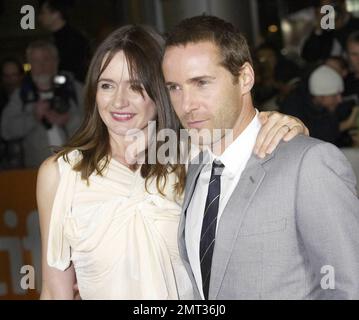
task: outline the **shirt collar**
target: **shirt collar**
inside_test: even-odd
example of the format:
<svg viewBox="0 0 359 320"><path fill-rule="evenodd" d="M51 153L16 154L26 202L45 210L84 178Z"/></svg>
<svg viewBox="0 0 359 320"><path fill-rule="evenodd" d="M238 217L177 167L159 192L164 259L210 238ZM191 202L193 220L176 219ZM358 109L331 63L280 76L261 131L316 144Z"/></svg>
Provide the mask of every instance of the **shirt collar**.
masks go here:
<svg viewBox="0 0 359 320"><path fill-rule="evenodd" d="M221 161L225 167L223 174L230 177L234 177L240 168L245 166L252 153L256 140L258 134L261 127L261 123L258 116L259 112L256 109L256 114L252 120L249 124L244 130L226 149L221 156L217 157L211 152L210 153L211 161L210 166L214 159Z"/></svg>

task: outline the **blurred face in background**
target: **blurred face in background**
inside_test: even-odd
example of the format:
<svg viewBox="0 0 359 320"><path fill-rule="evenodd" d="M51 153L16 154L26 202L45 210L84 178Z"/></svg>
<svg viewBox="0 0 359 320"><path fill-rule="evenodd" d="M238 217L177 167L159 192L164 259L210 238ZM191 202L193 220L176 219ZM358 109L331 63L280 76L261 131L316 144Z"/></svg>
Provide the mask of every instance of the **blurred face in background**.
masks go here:
<svg viewBox="0 0 359 320"><path fill-rule="evenodd" d="M52 79L57 73L58 63L58 59L52 50L45 48L33 48L28 54L28 60L31 66L31 74L32 78L36 85L40 90L46 90L50 89L51 85Z"/></svg>
<svg viewBox="0 0 359 320"><path fill-rule="evenodd" d="M19 70L19 66L16 64L12 62L8 62L3 65L1 72L1 82L8 94L11 94L16 88L20 87L23 78L23 74L22 70Z"/></svg>
<svg viewBox="0 0 359 320"><path fill-rule="evenodd" d="M313 97L313 103L316 105L318 105L326 109L330 112L334 112L342 101L342 97L341 93L337 93L339 94L335 94L326 96L317 96Z"/></svg>
<svg viewBox="0 0 359 320"><path fill-rule="evenodd" d="M354 73L358 76L359 76L359 43L355 42L349 42L347 46L348 57L350 65Z"/></svg>
<svg viewBox="0 0 359 320"><path fill-rule="evenodd" d="M348 70L338 59L332 58L328 58L325 62L325 64L333 69L344 79L348 74Z"/></svg>
<svg viewBox="0 0 359 320"><path fill-rule="evenodd" d="M41 6L40 11L38 16L40 24L46 29L50 30L50 32L53 28L54 23L58 18L59 20L59 13L51 10L46 2Z"/></svg>

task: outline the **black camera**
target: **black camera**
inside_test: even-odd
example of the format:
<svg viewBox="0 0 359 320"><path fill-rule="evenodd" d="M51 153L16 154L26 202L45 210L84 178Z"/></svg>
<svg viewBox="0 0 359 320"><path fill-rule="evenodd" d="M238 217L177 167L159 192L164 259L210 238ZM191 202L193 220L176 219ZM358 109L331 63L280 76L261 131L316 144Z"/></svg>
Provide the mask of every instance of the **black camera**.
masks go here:
<svg viewBox="0 0 359 320"><path fill-rule="evenodd" d="M52 82L52 90L39 92L39 96L40 100L49 100L51 109L60 114L63 114L68 112L70 108L70 102L71 98L75 98L74 90L72 89L73 85L69 77L63 74L60 74L53 77Z"/></svg>
<svg viewBox="0 0 359 320"><path fill-rule="evenodd" d="M77 106L77 97L73 78L70 74L62 73L57 75L52 78L52 85L50 90L46 91L39 91L29 73L24 80L22 86L20 90L20 95L23 105L23 111L26 104L30 103L34 103L40 100L44 100L49 101L51 109L60 114L65 114L70 110L71 106L71 99ZM46 119L42 119L43 124L48 130L53 126Z"/></svg>
<svg viewBox="0 0 359 320"><path fill-rule="evenodd" d="M62 73L61 74L55 75L52 79L52 85L50 90L46 91L39 91L33 81L30 75L26 77L21 88L20 95L24 106L28 103L32 103L40 100L44 100L49 101L51 109L58 113L63 114L69 111L71 105L70 103L72 99L77 104L77 98L75 89L74 85L74 81L70 74Z"/></svg>

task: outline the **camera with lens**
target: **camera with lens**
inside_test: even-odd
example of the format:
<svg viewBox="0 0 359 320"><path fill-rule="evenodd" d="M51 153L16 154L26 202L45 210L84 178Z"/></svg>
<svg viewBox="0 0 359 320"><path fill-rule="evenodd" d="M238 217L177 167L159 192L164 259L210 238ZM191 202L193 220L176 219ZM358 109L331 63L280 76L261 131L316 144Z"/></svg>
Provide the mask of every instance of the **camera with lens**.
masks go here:
<svg viewBox="0 0 359 320"><path fill-rule="evenodd" d="M60 114L65 114L70 110L71 106L71 100L77 104L77 99L75 87L73 77L69 74L65 73L61 73L54 76L51 81L52 84L50 89L46 91L42 91L38 90L35 84L30 75L26 77L20 90L20 96L23 103L23 108L25 108L25 105L29 103L34 103L40 100L48 101L52 110ZM51 125L44 120L44 125L47 127L51 127Z"/></svg>
<svg viewBox="0 0 359 320"><path fill-rule="evenodd" d="M52 85L50 89L46 91L39 91L37 88L30 75L26 77L20 90L20 96L24 106L28 103L33 103L39 100L49 101L51 109L58 113L63 114L69 111L71 106L70 103L72 99L77 104L77 98L75 89L74 85L74 81L71 75L66 73L61 73L53 77L51 81Z"/></svg>
<svg viewBox="0 0 359 320"><path fill-rule="evenodd" d="M50 108L54 111L60 114L63 114L68 112L71 106L70 103L71 98L76 99L74 91L73 84L70 77L64 74L60 74L53 77L52 82L52 89L48 91L39 92L39 98L42 100L48 100L50 103Z"/></svg>

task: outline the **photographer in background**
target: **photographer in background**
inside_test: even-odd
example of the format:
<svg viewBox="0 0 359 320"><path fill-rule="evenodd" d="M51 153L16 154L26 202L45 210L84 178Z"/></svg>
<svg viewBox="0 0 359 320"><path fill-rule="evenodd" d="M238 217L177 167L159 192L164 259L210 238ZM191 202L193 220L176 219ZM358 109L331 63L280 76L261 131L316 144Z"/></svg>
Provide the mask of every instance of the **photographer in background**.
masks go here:
<svg viewBox="0 0 359 320"><path fill-rule="evenodd" d="M15 91L3 111L1 128L3 138L7 140L22 139L23 163L24 167L38 167L44 159L51 155L51 146L61 146L67 139L80 125L83 111L82 86L67 73L58 73L58 53L56 47L51 43L43 41L36 41L29 45L26 52L27 59L31 66L31 73L25 77L21 87Z"/></svg>

